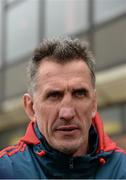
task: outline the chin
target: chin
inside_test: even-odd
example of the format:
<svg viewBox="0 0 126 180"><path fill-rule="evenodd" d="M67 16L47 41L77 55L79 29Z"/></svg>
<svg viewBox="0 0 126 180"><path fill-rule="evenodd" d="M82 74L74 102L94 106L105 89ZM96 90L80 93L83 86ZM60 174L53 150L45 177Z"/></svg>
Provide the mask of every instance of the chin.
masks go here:
<svg viewBox="0 0 126 180"><path fill-rule="evenodd" d="M61 152L69 155L74 154L77 150L78 152L79 147L80 149L80 144L76 143L66 142L64 143L62 142L56 146L55 145L55 149L59 150Z"/></svg>
<svg viewBox="0 0 126 180"><path fill-rule="evenodd" d="M59 139L53 138L52 141L51 140L49 144L55 149L61 152L67 154L71 154L69 155L74 154L75 154L79 151L80 152L81 150L82 152L84 148L85 150L84 144L86 144L84 140L84 138L80 137L81 138L72 139L74 138L68 139Z"/></svg>

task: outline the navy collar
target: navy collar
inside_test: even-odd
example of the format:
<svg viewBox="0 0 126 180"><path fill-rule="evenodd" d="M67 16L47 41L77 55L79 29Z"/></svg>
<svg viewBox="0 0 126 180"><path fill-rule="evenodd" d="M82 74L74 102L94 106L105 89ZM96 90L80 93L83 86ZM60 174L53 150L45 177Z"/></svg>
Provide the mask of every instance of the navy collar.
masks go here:
<svg viewBox="0 0 126 180"><path fill-rule="evenodd" d="M89 150L88 154L78 157L72 157L71 155L67 155L52 148L47 142L43 135L41 134L37 125L34 125L34 129L36 134L40 141L40 143L34 146L34 151L45 151L45 155L42 157L36 157L41 165L42 168L43 166L47 173L49 178L57 179L58 178L68 179L69 177L74 179L88 178L93 178L97 170L97 168L99 165L98 159L96 154L97 144L98 144L97 139L98 139L97 136L96 132L93 126L91 128L89 134L89 143L91 147Z"/></svg>
<svg viewBox="0 0 126 180"><path fill-rule="evenodd" d="M95 156L96 154L96 152L98 144L98 136L96 132L96 130L93 125L92 125L89 131L89 149L87 155ZM36 134L40 141L42 146L41 148L46 151L51 152L49 153L55 152L55 153L64 155L69 157L70 156L65 154L61 152L60 152L57 150L51 147L48 143L45 138L40 131L38 127L37 123L34 124L34 129Z"/></svg>

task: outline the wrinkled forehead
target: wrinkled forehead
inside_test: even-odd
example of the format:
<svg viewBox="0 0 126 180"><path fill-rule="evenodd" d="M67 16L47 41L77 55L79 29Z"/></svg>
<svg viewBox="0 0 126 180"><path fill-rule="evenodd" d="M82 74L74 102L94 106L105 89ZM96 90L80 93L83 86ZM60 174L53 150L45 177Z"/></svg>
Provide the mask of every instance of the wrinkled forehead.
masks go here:
<svg viewBox="0 0 126 180"><path fill-rule="evenodd" d="M75 59L75 60L69 62L64 64L61 64L54 61L49 61L47 60L42 62L40 65L38 73L38 83L41 84L45 84L49 83L55 85L57 82L63 84L61 83L67 81L72 83L72 82L77 84L88 83L90 86L91 84L91 76L90 71L88 67L84 61L82 60L79 61Z"/></svg>
<svg viewBox="0 0 126 180"><path fill-rule="evenodd" d="M88 66L84 61L83 59L74 59L67 61L64 62L66 63L59 63L61 62L53 58L51 58L47 57L49 58L44 58L41 62L38 70L38 74L40 75L43 74L41 75L46 75L46 74L48 75L56 72L56 74L59 70L61 72L60 74L64 72L67 73L72 72L79 73L80 71L87 72L90 74L90 70Z"/></svg>

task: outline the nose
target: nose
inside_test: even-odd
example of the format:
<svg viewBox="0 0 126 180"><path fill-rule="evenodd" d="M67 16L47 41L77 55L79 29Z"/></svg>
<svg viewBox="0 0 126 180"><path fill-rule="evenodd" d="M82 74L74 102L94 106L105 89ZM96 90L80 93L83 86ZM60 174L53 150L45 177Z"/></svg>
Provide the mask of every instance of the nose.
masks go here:
<svg viewBox="0 0 126 180"><path fill-rule="evenodd" d="M75 115L75 111L73 107L61 107L60 111L59 112L59 118L65 120L72 120L73 119Z"/></svg>

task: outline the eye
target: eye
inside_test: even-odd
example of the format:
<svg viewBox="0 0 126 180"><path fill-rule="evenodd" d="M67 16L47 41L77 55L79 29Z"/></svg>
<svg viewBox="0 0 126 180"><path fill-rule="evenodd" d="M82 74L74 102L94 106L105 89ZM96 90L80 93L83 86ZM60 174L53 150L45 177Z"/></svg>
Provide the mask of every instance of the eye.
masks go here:
<svg viewBox="0 0 126 180"><path fill-rule="evenodd" d="M77 89L73 91L73 95L77 97L82 98L88 95L88 90L87 90L83 88L79 89Z"/></svg>
<svg viewBox="0 0 126 180"><path fill-rule="evenodd" d="M62 97L62 92L58 91L52 91L47 94L47 99L56 100Z"/></svg>

